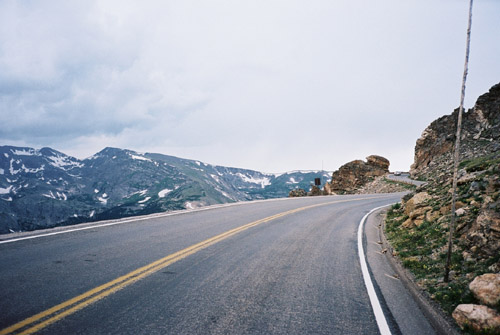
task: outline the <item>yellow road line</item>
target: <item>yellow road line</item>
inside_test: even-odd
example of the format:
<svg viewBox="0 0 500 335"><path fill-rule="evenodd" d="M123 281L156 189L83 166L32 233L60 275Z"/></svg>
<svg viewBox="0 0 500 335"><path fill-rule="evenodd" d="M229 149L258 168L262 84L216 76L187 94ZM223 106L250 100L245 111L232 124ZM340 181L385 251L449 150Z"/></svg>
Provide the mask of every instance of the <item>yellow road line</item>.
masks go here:
<svg viewBox="0 0 500 335"><path fill-rule="evenodd" d="M35 315L13 325L0 331L0 335L6 335L31 326L18 334L32 334L101 299L172 264L201 250L241 232L258 225L295 213L316 207L338 203L351 201L364 200L359 198L341 200L307 206L276 214L244 225L230 230L195 244L137 269L129 273L97 287L55 306Z"/></svg>

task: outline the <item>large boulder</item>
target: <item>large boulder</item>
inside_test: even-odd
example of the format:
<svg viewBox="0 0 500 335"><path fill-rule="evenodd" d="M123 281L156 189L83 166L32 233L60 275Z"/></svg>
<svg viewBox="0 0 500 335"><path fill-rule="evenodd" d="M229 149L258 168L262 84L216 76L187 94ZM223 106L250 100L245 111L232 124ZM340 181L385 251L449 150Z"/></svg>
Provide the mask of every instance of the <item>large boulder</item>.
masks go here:
<svg viewBox="0 0 500 335"><path fill-rule="evenodd" d="M470 304L462 304L457 306L452 315L459 326L463 329L468 327L473 329L476 333L500 334L500 315L494 310L486 306Z"/></svg>
<svg viewBox="0 0 500 335"><path fill-rule="evenodd" d="M367 156L367 162L360 160L354 160L342 166L332 174L332 180L330 186L332 192L341 194L344 193L351 194L356 192L369 182L373 181L376 177L383 176L389 172L389 160L383 157L375 155Z"/></svg>
<svg viewBox="0 0 500 335"><path fill-rule="evenodd" d="M488 305L493 307L497 305L500 301L500 274L487 273L477 277L470 283L469 288L476 298L483 304Z"/></svg>

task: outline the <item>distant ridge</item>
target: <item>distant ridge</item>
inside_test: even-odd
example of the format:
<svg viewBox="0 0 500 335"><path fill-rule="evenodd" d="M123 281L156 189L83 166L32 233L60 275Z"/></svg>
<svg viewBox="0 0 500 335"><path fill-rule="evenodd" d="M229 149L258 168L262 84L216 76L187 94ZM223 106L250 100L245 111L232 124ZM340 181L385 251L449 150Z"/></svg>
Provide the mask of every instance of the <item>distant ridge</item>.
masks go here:
<svg viewBox="0 0 500 335"><path fill-rule="evenodd" d="M26 147L0 146L0 233L31 230L98 220L119 218L231 202L282 197L288 196L290 190L298 188L309 189L315 178L322 177L326 182L331 176L330 172L307 171L295 171L275 174L243 169L211 165L199 161L184 159L156 153L139 153L131 150L108 147L88 158L80 160L50 148L35 149Z"/></svg>

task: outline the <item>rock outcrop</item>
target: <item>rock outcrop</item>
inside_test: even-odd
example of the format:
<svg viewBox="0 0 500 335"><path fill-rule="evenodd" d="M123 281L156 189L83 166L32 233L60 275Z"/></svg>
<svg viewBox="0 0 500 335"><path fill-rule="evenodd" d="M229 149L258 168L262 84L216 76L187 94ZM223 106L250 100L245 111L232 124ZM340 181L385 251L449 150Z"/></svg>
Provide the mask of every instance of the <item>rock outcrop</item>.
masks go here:
<svg viewBox="0 0 500 335"><path fill-rule="evenodd" d="M303 189L298 188L290 191L288 196L291 197L302 197L307 196L307 192Z"/></svg>
<svg viewBox="0 0 500 335"><path fill-rule="evenodd" d="M491 306L493 307L500 303L500 273L498 274L489 273L477 277L470 283L469 288L474 295L482 304Z"/></svg>
<svg viewBox="0 0 500 335"><path fill-rule="evenodd" d="M463 114L460 156L461 160L484 156L500 151L500 83L495 85L485 94L478 98L474 107ZM432 122L423 132L421 136L416 142L414 160L410 173L412 177L430 179L437 176L441 172L451 172L452 155L456 134L456 126L458 114L458 108L450 115L446 115Z"/></svg>
<svg viewBox="0 0 500 335"><path fill-rule="evenodd" d="M485 306L470 304L460 304L452 314L457 323L462 329L471 328L475 333L500 334L500 315L494 310Z"/></svg>
<svg viewBox="0 0 500 335"><path fill-rule="evenodd" d="M329 186L331 192L339 194L351 194L355 193L365 185L373 180L377 177L382 176L388 173L390 162L386 158L375 155L367 156L367 161L357 160L352 161L342 166L332 174L332 180Z"/></svg>
<svg viewBox="0 0 500 335"><path fill-rule="evenodd" d="M477 333L500 334L500 314L494 309L500 301L500 274L488 273L477 277L470 283L469 287L475 298L483 305L471 304L461 304L456 307L451 315L462 329L471 328Z"/></svg>
<svg viewBox="0 0 500 335"><path fill-rule="evenodd" d="M465 248L465 254L466 258L482 259L492 257L500 253L500 92L500 83L491 88L489 92L479 97L474 107L463 115L463 124L460 155L461 159L458 178L459 196L456 215L459 217L457 231ZM415 151L415 160L410 172L415 177L429 180L427 185L422 190L434 195L435 200L431 209L430 206L424 216L429 220L440 219L442 223L449 221L450 208L449 204L453 161L452 154L455 140L457 109L453 114L439 118L428 126L416 144ZM410 216L409 220L421 220L421 217ZM411 223L407 222L406 227L414 226L416 222ZM408 216L408 210L404 210Z"/></svg>

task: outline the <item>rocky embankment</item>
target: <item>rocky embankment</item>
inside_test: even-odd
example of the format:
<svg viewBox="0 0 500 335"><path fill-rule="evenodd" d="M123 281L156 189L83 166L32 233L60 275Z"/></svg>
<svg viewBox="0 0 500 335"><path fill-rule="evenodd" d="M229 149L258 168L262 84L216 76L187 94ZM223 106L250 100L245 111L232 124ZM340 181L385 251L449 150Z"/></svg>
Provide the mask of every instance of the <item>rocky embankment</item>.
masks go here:
<svg viewBox="0 0 500 335"><path fill-rule="evenodd" d="M427 181L426 185L420 187L413 193L404 198L400 208L395 207L388 213L387 234L404 265L413 272L419 284L454 317L460 327L477 332L500 334L500 139L500 84L496 84L487 93L478 98L475 106L464 114L461 142L456 219L451 277L449 284L443 281L444 267L447 248L447 235L451 217L452 155L456 133L457 110L432 122L424 131L416 143L414 162L410 172L412 177Z"/></svg>

